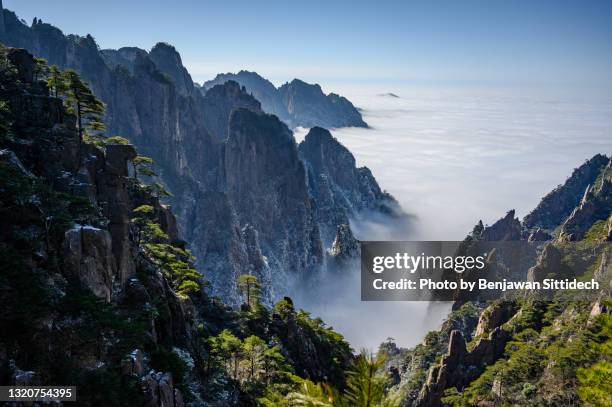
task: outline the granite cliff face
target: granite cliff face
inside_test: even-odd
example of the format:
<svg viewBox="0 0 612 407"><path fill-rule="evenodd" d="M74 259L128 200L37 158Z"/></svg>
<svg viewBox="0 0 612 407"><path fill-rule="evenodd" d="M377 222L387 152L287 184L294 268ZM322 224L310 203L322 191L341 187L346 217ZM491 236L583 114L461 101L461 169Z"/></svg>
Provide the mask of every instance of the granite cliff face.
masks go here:
<svg viewBox="0 0 612 407"><path fill-rule="evenodd" d="M573 171L570 177L566 180L564 184L559 186L545 196L535 209L526 216L523 221L526 228L530 229L538 227L544 229L552 229L561 223L579 203L588 186L593 183L602 170L608 163L608 159L605 155L598 154Z"/></svg>
<svg viewBox="0 0 612 407"><path fill-rule="evenodd" d="M100 50L92 37L65 36L58 29L37 19L31 27L20 22L13 12L2 10L6 29L2 40L9 45L22 47L62 68L74 68L91 86L93 91L106 105L105 123L109 134L126 136L142 153L154 158L164 184L174 196L170 201L177 216L177 227L198 260L196 265L211 283L212 292L234 302L238 301L235 280L241 274L255 272L264 284L264 299L270 300L285 288L291 275L304 275L320 266L324 246L331 244L336 227L364 209L383 210L392 199L382 193L368 169L355 169L353 157L343 148L324 148L326 162L336 161L338 167L327 181L339 206L329 207L325 197L314 188L322 174L308 175L308 157L304 156L305 168L288 127L273 116L261 113L261 104L245 88L232 81L224 81L203 93L192 81L175 49L161 42L150 51L127 47L116 50ZM312 140L307 150L317 149ZM344 178L340 169L350 172ZM328 143L324 137L317 142Z"/></svg>
<svg viewBox="0 0 612 407"><path fill-rule="evenodd" d="M284 299L272 309L257 301L234 310L199 288L202 282L191 264L193 259L179 235L174 215L146 183L128 170L128 163L138 155L134 146L117 139L80 140L75 117L68 113L63 100L52 96L46 82L35 75L37 64L27 50L0 47L0 155L0 385L77 385L80 405L167 407L253 405L278 383L293 385L287 373L294 373L305 379L328 380L341 387L352 353L348 343L320 320L292 308L291 299ZM297 148L286 126L275 117L241 108L232 115L228 145L222 158L229 172L235 167L247 166L252 179L227 177L226 192L211 194L201 201L202 209L214 212L220 219L205 216L212 226L205 231L213 234L206 246L245 266L244 270L269 282L271 269L262 252L282 234L316 233L316 224L311 219L303 164L297 158ZM258 217L263 209L254 193L260 188L278 203ZM296 240L284 251L298 254L292 261L303 259L309 243ZM227 196L238 193L252 205L233 209ZM260 231L249 225L239 228L238 215L252 218ZM283 173L277 177L272 166L254 168L267 162L282 165ZM279 218L288 208L300 213L284 222ZM266 155L268 161L253 160L252 153ZM225 354L228 343L235 350ZM283 397L291 388L274 396Z"/></svg>
<svg viewBox="0 0 612 407"><path fill-rule="evenodd" d="M326 130L319 127L313 127L299 146L300 154L306 164L308 176L308 185L312 195L317 204L316 208L317 218L320 223L324 240L328 246L335 235L337 226L349 223L349 217L370 211L387 214L391 216L400 216L401 212L397 203L392 196L382 190L367 167L357 168L353 155Z"/></svg>
<svg viewBox="0 0 612 407"><path fill-rule="evenodd" d="M3 333L0 337L0 363L4 385L7 371L12 375L7 381L24 385L53 381L73 380L86 388L83 375L89 372L100 379L116 375L125 351L136 346L177 346L192 350L190 339L195 332L193 317L188 316L193 305L189 299L179 297L159 268L145 257L143 248L134 241L133 210L142 205L149 205L151 218L171 242L178 239L174 217L169 208L147 192L139 182L128 176L128 161L137 155L132 145L109 145L103 148L81 143L75 125L75 117L67 113L59 99L51 97L45 84L34 79L34 58L24 49L2 49L0 57L17 70L13 78L9 70L2 73L0 97L7 109L2 118L4 131L0 139L0 230L0 251L5 262L0 273ZM164 403L157 399L149 400L147 406L184 406L181 392L173 386L171 374L150 369L149 375L166 376ZM122 376L136 387L148 383L144 369ZM36 314L26 328L17 320L33 309ZM125 327L131 317L137 341L131 341ZM111 318L115 324L99 325L104 318ZM64 369L71 372L72 379L66 378ZM83 396L86 401L91 395L85 391Z"/></svg>
<svg viewBox="0 0 612 407"><path fill-rule="evenodd" d="M204 83L202 90L206 91L215 85L231 80L238 82L249 92L262 103L262 107L265 112L276 115L291 127L304 127L308 128L317 126L327 128L350 127L367 127L358 110L345 97L332 93L325 95L318 84L309 84L297 79L283 85L278 89L270 82L254 72L241 71L236 74L229 73L217 75L213 80Z"/></svg>
<svg viewBox="0 0 612 407"><path fill-rule="evenodd" d="M245 87L249 93L253 95L262 105L262 109L267 113L275 115L290 126L289 121L290 117L286 107L279 97L277 88L269 81L254 72L242 70L235 74L231 73L219 74L213 79L204 83L201 90L204 93L216 85L220 85L228 81L234 81Z"/></svg>
<svg viewBox="0 0 612 407"><path fill-rule="evenodd" d="M233 110L240 108L244 108L259 112L261 112L261 106L260 102L246 92L246 89L233 81L228 81L223 84L215 86L208 90L204 96L203 102L204 106L204 121L212 134L216 136L221 140L225 140L228 136L229 117Z"/></svg>
<svg viewBox="0 0 612 407"><path fill-rule="evenodd" d="M583 239L589 230L595 222L605 222L609 217L612 210L612 159L610 159L604 169L600 171L598 178L592 184L587 187L580 203L563 223L560 230L558 239L561 241L574 241Z"/></svg>

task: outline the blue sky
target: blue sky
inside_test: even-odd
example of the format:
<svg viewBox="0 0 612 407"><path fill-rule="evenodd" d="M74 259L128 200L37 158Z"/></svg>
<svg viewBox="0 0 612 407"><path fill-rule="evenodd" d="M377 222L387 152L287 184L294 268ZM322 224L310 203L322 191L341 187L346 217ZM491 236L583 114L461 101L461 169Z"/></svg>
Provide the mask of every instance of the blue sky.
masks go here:
<svg viewBox="0 0 612 407"><path fill-rule="evenodd" d="M4 0L4 7L13 10L30 24L34 15L61 28L65 33L92 34L103 48L115 48L128 45L149 49L157 42L164 41L175 45L196 80L203 81L216 73L245 69L256 70L278 82L298 77L312 81L400 81L569 86L583 88L612 89L612 1L565 0L547 1L490 0L372 1L195 1L112 0L98 1L70 0Z"/></svg>

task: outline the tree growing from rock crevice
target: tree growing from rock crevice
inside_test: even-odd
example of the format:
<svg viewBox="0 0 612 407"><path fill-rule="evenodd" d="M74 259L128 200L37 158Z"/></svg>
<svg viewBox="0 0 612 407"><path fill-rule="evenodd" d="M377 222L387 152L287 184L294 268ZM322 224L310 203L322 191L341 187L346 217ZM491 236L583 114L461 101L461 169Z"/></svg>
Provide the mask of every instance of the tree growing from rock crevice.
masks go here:
<svg viewBox="0 0 612 407"><path fill-rule="evenodd" d="M68 69L63 72L62 77L65 83L66 89L66 97L65 101L69 111L75 114L77 121L77 127L80 141L82 141L87 129L96 132L92 135L98 135L104 131L103 117L105 109L104 105L93 93L89 87L74 70Z"/></svg>
<svg viewBox="0 0 612 407"><path fill-rule="evenodd" d="M131 159L133 176L137 181L141 182L143 180L138 177L138 174L152 181L149 184L143 183L144 188L149 192L158 198L172 197L172 195L163 185L159 180L159 175L153 170L154 160L150 157L138 155L132 161Z"/></svg>
<svg viewBox="0 0 612 407"><path fill-rule="evenodd" d="M201 274L191 266L194 260L189 251L171 242L168 236L162 229L160 225L154 221L154 208L149 205L141 205L133 210L135 217L130 220L134 230L133 235L134 242L142 248L142 254L158 267L171 282L175 290L179 296L186 297L192 293L198 292L201 288L200 284Z"/></svg>

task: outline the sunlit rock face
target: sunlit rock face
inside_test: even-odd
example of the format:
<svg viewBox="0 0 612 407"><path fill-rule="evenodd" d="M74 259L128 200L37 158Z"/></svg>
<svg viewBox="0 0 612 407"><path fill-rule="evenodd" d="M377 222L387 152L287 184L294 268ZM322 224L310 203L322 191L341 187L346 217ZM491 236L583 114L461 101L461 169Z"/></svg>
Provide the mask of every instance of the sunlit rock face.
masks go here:
<svg viewBox="0 0 612 407"><path fill-rule="evenodd" d="M359 241L354 236L349 225L343 224L338 227L336 236L332 244L329 254L338 262L346 262L354 259L358 259L360 255L360 250Z"/></svg>
<svg viewBox="0 0 612 407"><path fill-rule="evenodd" d="M566 180L564 184L559 186L545 196L534 210L525 217L523 222L526 228L530 229L539 227L543 229L550 230L558 225L569 216L573 209L579 204L580 200L588 186L594 182L601 171L608 163L608 158L601 154L597 154L572 172L571 176Z"/></svg>

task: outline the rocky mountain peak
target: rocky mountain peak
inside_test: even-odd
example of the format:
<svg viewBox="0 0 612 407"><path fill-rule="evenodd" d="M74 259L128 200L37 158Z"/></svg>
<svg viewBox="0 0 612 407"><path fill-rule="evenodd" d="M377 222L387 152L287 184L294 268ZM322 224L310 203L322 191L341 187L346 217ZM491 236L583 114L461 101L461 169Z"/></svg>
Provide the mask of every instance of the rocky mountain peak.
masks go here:
<svg viewBox="0 0 612 407"><path fill-rule="evenodd" d="M309 84L298 79L294 79L292 82L283 84L278 90L281 98L294 124L300 126L309 128L317 126L328 128L332 128L352 126L359 127L367 127L358 110L346 99L333 94L325 95L319 84Z"/></svg>
<svg viewBox="0 0 612 407"><path fill-rule="evenodd" d="M355 159L351 152L335 139L328 130L317 126L310 129L304 140L300 143L300 151L302 155L308 162L315 173L325 173L331 176L335 182L344 187L357 187L350 184L357 181L356 172Z"/></svg>
<svg viewBox="0 0 612 407"><path fill-rule="evenodd" d="M263 110L278 117L290 127L309 127L319 126L329 128L349 126L367 127L360 114L354 106L346 99L335 94L325 95L319 84L309 84L299 79L295 79L277 89L272 83L255 72L241 71L236 74L231 73L219 74L212 80L204 83L203 90L208 89L215 85L220 84L228 80L234 80L246 87L247 91L253 94L255 98L261 102Z"/></svg>
<svg viewBox="0 0 612 407"><path fill-rule="evenodd" d="M293 80L282 85L281 89L285 87L299 89L303 91L307 91L312 92L318 94L322 92L322 87L318 84L310 84L296 78L293 79Z"/></svg>
<svg viewBox="0 0 612 407"><path fill-rule="evenodd" d="M236 109L241 108L257 111L261 111L261 104L251 95L247 92L245 87L232 80L229 80L222 84L214 86L206 91L203 102L205 122L209 131L221 140L226 139L228 134L228 125L231 113Z"/></svg>
<svg viewBox="0 0 612 407"><path fill-rule="evenodd" d="M186 68L183 65L180 55L173 46L166 43L160 42L153 47L149 53L149 56L159 70L163 73L169 76L176 87L179 94L186 95L190 94L194 91L194 87L192 79Z"/></svg>
<svg viewBox="0 0 612 407"><path fill-rule="evenodd" d="M127 68L133 75L134 71L134 67L136 59L146 58L147 54L145 50L135 47L122 47L117 50L109 49L101 50L101 53L105 61L112 70L120 66Z"/></svg>
<svg viewBox="0 0 612 407"><path fill-rule="evenodd" d="M512 209L502 218L490 226L485 227L481 236L483 240L491 241L520 240L522 235L522 226L519 220L515 216L515 210Z"/></svg>
<svg viewBox="0 0 612 407"><path fill-rule="evenodd" d="M382 213L391 212L394 201L391 196L383 192L367 167L356 168L354 155L333 137L329 131L320 127L313 127L299 146L300 155L306 164L308 172L308 184L312 195L317 203L317 217L322 226L322 231L326 244L331 243L336 233L336 229L338 225L349 223L349 217L359 217L359 213L371 209Z"/></svg>
<svg viewBox="0 0 612 407"><path fill-rule="evenodd" d="M543 198L536 208L525 217L523 223L528 230L537 227L547 230L552 230L564 221L578 204L588 186L593 183L600 173L603 168L608 164L608 159L605 155L597 154L574 170L571 175L564 184L557 187Z"/></svg>

